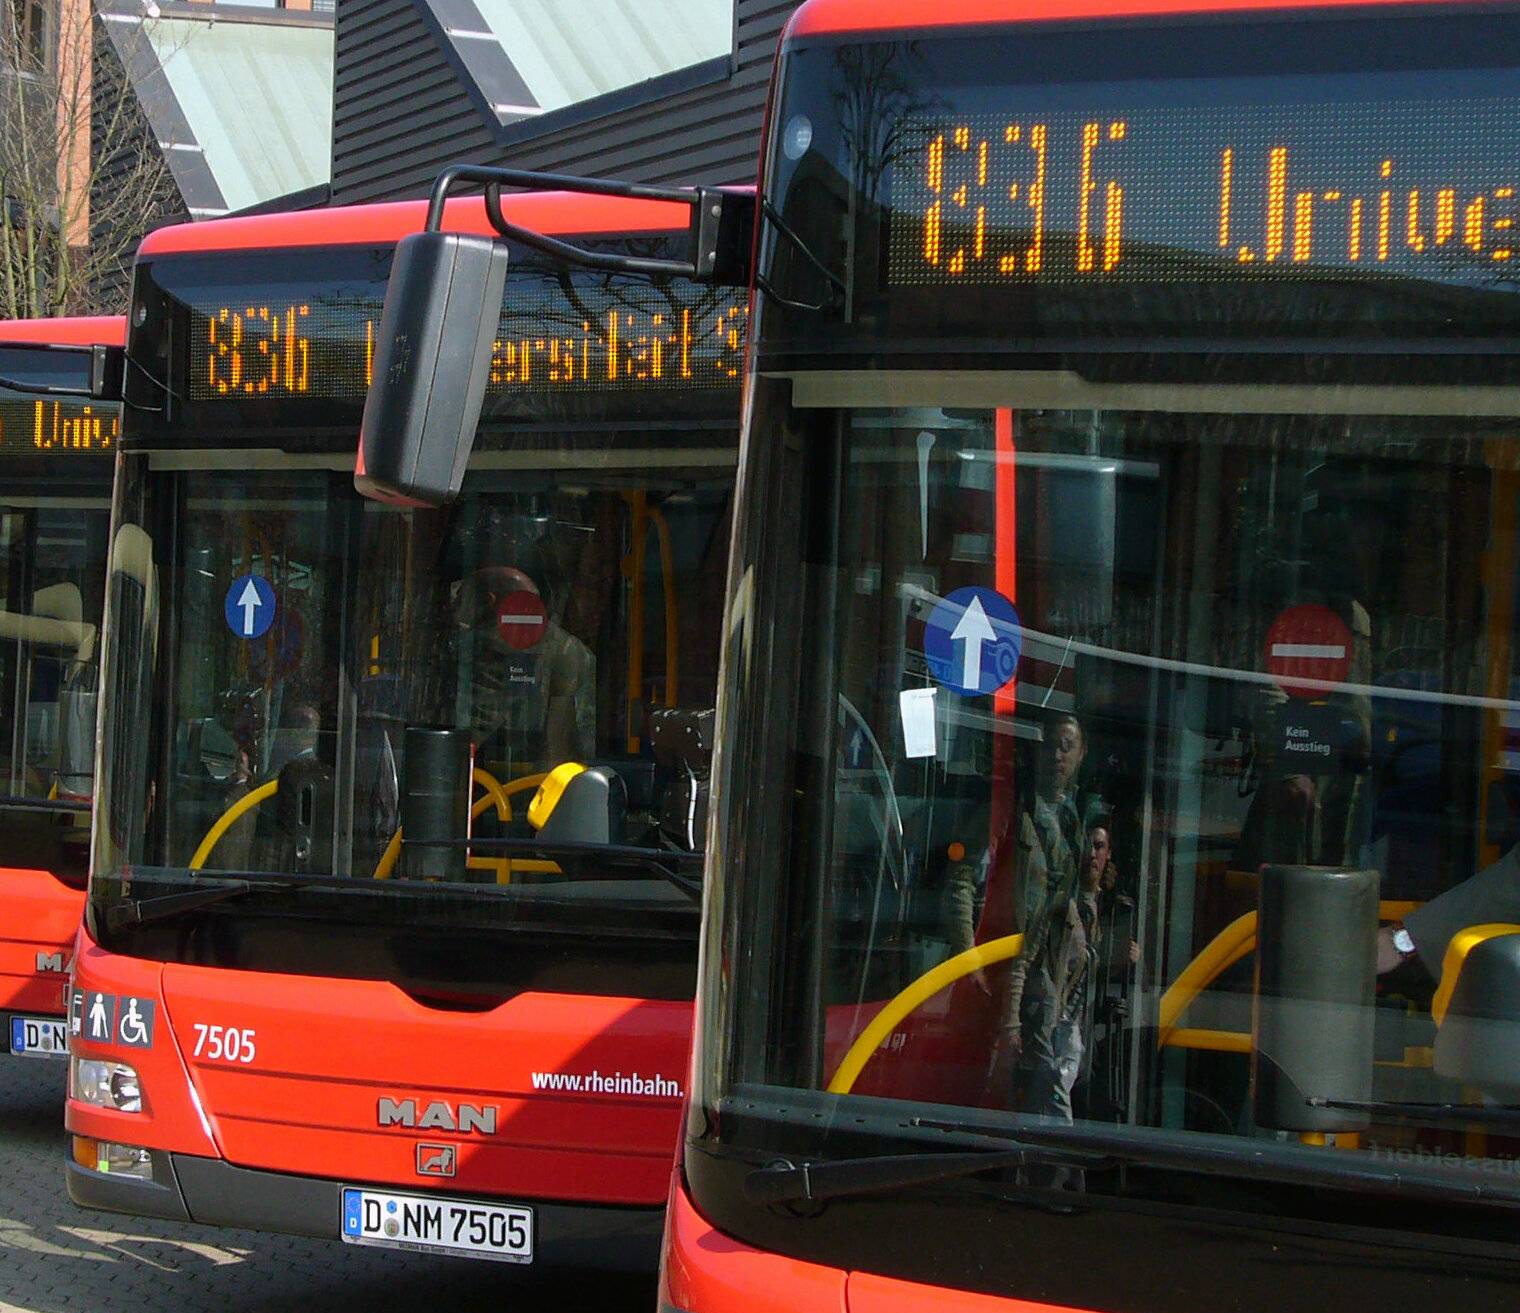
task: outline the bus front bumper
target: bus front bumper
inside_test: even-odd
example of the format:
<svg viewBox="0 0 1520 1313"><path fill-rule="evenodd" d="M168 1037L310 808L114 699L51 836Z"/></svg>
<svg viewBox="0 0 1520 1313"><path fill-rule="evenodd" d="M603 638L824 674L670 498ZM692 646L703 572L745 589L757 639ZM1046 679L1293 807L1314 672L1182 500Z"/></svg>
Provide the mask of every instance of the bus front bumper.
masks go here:
<svg viewBox="0 0 1520 1313"><path fill-rule="evenodd" d="M99 1171L70 1160L67 1165L67 1188L72 1202L85 1208L171 1220L340 1240L343 1187L367 1184L250 1169L199 1156L150 1149L151 1179ZM538 1261L582 1261L590 1245L595 1266L633 1270L654 1268L658 1257L663 1209L595 1206L523 1200L536 1214ZM425 1183L419 1183L417 1194L428 1193Z"/></svg>

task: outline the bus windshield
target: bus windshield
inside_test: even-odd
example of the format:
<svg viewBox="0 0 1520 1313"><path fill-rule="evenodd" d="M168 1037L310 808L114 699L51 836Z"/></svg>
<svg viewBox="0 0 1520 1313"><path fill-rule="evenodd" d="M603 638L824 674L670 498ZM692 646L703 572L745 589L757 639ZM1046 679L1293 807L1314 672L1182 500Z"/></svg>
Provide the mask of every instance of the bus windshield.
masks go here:
<svg viewBox="0 0 1520 1313"><path fill-rule="evenodd" d="M952 1188L977 1199L1030 1190L1145 1195L1276 1214L1321 1207L1280 1187L1369 1172L1405 1189L1511 1198L1520 1069L1520 767L1509 740L1520 721L1517 285L1509 245L1520 166L1516 69L1494 68L1481 19L1427 47L1405 27L1319 17L1311 29L1284 19L1063 29L901 41L803 40L784 57L767 188L780 216L762 249L755 387L730 594L712 906L694 1141L738 1157L802 1162L1034 1142L1097 1155L1039 1160ZM845 1203L786 1234L789 1253L958 1284L1002 1239L957 1237L922 1261L866 1237L880 1224ZM751 1240L782 1235L698 1154L691 1169L697 1203ZM1235 168L1227 247L1220 247L1220 162ZM902 1223L920 1234L932 1195L903 1190ZM1008 1215L966 1207L965 1227L1010 1227ZM1464 234L1439 221L1458 198L1474 223ZM1445 1227L1430 1214L1402 1213L1396 1225ZM1246 60L1282 80L1235 78Z"/></svg>
<svg viewBox="0 0 1520 1313"><path fill-rule="evenodd" d="M173 895L192 887L229 893L199 915L298 915L318 971L417 974L384 931L385 966L361 964L312 919L417 931L531 929L561 974L545 988L591 988L552 940L578 927L585 956L599 936L674 940L668 989L689 994L707 769L738 400L728 376L693 397L625 394L626 357L613 369L599 311L617 287L572 287L585 306L576 359L596 353L610 401L547 378L549 347L533 335L493 394L515 417L487 416L461 498L441 511L380 506L355 494L352 472L366 348L384 289L385 259L349 252L325 261L330 274L356 271L343 288L263 286L258 305L163 262L138 284L168 289L163 314L183 322L179 422L163 419L122 460L113 537L102 804L109 823L96 843L95 922L109 944L141 953L178 953ZM547 321L542 299L519 307L520 278L503 313ZM261 898L271 876L304 886L300 900ZM287 944L258 961L285 971L308 959ZM429 979L459 978L441 939ZM485 971L496 983L527 960L526 951ZM318 414L326 390L329 430L286 423ZM615 328L637 329L626 306Z"/></svg>

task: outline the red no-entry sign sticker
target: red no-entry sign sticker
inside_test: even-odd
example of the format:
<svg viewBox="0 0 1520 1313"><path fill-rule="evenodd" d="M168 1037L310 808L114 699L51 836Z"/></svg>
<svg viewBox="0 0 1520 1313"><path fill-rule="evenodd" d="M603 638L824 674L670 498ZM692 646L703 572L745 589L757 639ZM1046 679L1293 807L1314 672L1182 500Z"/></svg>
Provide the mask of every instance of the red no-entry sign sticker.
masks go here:
<svg viewBox="0 0 1520 1313"><path fill-rule="evenodd" d="M1266 639L1266 670L1287 694L1300 698L1311 699L1322 695L1332 686L1344 681L1349 671L1353 640L1350 629L1333 610L1323 605L1307 604L1289 608L1280 614L1269 629Z"/></svg>
<svg viewBox="0 0 1520 1313"><path fill-rule="evenodd" d="M508 647L518 650L527 650L536 647L543 637L547 621L546 610L540 596L522 589L508 594L499 605L497 615L498 632Z"/></svg>

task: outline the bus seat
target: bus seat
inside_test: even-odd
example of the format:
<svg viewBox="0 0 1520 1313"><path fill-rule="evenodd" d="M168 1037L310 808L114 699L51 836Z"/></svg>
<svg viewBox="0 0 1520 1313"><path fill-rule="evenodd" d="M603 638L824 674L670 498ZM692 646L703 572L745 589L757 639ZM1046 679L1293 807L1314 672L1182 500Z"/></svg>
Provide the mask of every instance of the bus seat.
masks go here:
<svg viewBox="0 0 1520 1313"><path fill-rule="evenodd" d="M576 763L564 763L548 773L529 805L527 814L540 839L546 842L621 844L625 842L626 789L620 776L612 769L601 766L586 767Z"/></svg>
<svg viewBox="0 0 1520 1313"><path fill-rule="evenodd" d="M32 610L27 613L0 610L0 639L17 640L39 646L72 649L72 659L82 663L93 659L97 632L96 625L83 621L83 601L78 587L69 581L38 589L32 600Z"/></svg>
<svg viewBox="0 0 1520 1313"><path fill-rule="evenodd" d="M584 764L591 766L600 766L612 771L620 777L625 787L628 809L633 812L650 812L660 805L656 781L658 764L647 757L624 754L598 756Z"/></svg>
<svg viewBox="0 0 1520 1313"><path fill-rule="evenodd" d="M668 841L683 849L695 851L703 847L707 815L715 718L715 711L672 708L654 711L649 718L650 734L656 761L667 777L660 806L660 832Z"/></svg>
<svg viewBox="0 0 1520 1313"><path fill-rule="evenodd" d="M1433 1063L1438 1074L1462 1082L1500 1100L1512 1101L1520 1097L1520 925L1496 924L1468 928L1452 938L1443 962L1442 979L1431 1009L1438 1026Z"/></svg>

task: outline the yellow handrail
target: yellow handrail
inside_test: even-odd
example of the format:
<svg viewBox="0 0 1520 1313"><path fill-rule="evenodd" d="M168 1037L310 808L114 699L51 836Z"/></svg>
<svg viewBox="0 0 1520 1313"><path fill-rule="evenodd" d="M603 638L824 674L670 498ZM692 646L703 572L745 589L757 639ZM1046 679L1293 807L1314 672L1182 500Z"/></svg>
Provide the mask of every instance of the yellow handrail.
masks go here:
<svg viewBox="0 0 1520 1313"><path fill-rule="evenodd" d="M275 795L278 789L278 779L268 782L250 791L231 805L205 835L189 862L188 869L193 871L200 870L220 840L236 821L267 798Z"/></svg>
<svg viewBox="0 0 1520 1313"><path fill-rule="evenodd" d="M488 791L471 808L471 820L476 819L494 804L499 818L504 823L513 819L510 795L537 789L545 777L545 773L535 773L519 777L502 786L493 775L477 767L474 773L476 782ZM498 885L510 883L514 871L524 873L560 873L558 866L551 862L538 859L475 857L467 857L467 869L494 871Z"/></svg>
<svg viewBox="0 0 1520 1313"><path fill-rule="evenodd" d="M1158 1013L1158 1047L1167 1046L1170 1035L1185 1008L1221 975L1253 951L1256 943L1257 913L1253 910L1242 915L1225 927L1188 965L1164 993L1160 1001Z"/></svg>
<svg viewBox="0 0 1520 1313"><path fill-rule="evenodd" d="M1186 1028L1179 1027L1170 1030L1164 1043L1169 1047L1246 1054L1251 1053L1252 1039L1250 1033Z"/></svg>
<svg viewBox="0 0 1520 1313"><path fill-rule="evenodd" d="M504 823L512 820L512 811L506 790L494 775L477 765L472 770L472 781L484 791L485 797L482 801L488 799L496 805L499 817ZM480 813L472 808L472 819Z"/></svg>
<svg viewBox="0 0 1520 1313"><path fill-rule="evenodd" d="M623 562L624 573L629 582L626 699L626 749L631 754L637 754L640 747L635 710L642 692L644 643L644 573L647 547L646 538L647 492L633 491L622 494L630 512L630 528L629 551Z"/></svg>
<svg viewBox="0 0 1520 1313"><path fill-rule="evenodd" d="M1468 954L1480 944L1490 939L1520 934L1520 925L1505 923L1486 923L1468 927L1456 933L1449 942L1443 960L1440 979L1431 1004L1431 1015L1437 1026L1442 1025L1464 963Z"/></svg>
<svg viewBox="0 0 1520 1313"><path fill-rule="evenodd" d="M402 830L399 826L393 834L379 860L372 877L375 881L389 879L399 858L402 841Z"/></svg>
<svg viewBox="0 0 1520 1313"><path fill-rule="evenodd" d="M995 939L962 952L942 962L918 978L901 991L878 1013L859 1035L845 1054L828 1085L828 1092L844 1094L850 1091L864 1068L886 1038L901 1021L930 998L956 981L982 968L1017 956L1021 949L1024 935L1014 934Z"/></svg>
<svg viewBox="0 0 1520 1313"><path fill-rule="evenodd" d="M1251 910L1226 926L1184 970L1162 995L1158 1010L1158 1047L1207 1047L1202 1045L1178 1044L1173 1037L1181 1015L1189 1005L1227 970L1256 949L1257 913ZM1420 906L1419 902L1404 900L1385 900L1379 902L1379 920L1398 921ZM1195 1035L1222 1034L1231 1033L1199 1031ZM1219 1051L1248 1051L1248 1049L1222 1049Z"/></svg>
<svg viewBox="0 0 1520 1313"><path fill-rule="evenodd" d="M472 805L470 815L473 821L494 805L500 820L505 823L513 820L513 811L510 801L512 795L537 788L544 778L543 772L522 776L503 786L493 775L482 768L475 767L472 780L485 791ZM466 864L469 869L496 871L498 883L508 883L513 869L525 872L560 873L555 863L533 859L489 858L468 857ZM399 859L403 838L402 827L397 828L378 862L372 878L378 880L390 878Z"/></svg>

